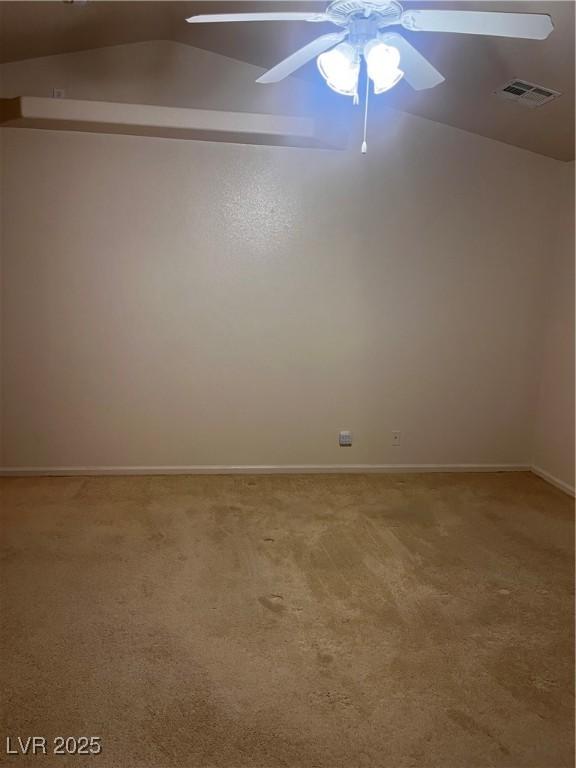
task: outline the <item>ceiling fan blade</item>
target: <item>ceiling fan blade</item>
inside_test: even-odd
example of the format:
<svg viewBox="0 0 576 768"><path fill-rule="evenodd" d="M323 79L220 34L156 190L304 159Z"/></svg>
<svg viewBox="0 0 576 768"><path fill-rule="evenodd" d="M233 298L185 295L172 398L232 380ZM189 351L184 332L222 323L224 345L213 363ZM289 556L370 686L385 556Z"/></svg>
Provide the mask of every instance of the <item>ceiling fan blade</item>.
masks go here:
<svg viewBox="0 0 576 768"><path fill-rule="evenodd" d="M400 54L400 68L404 73L404 78L411 87L415 90L421 90L433 88L443 82L445 79L441 73L415 48L400 35L395 33L386 33L379 36L380 39L396 48Z"/></svg>
<svg viewBox="0 0 576 768"><path fill-rule="evenodd" d="M234 22L269 21L300 21L319 22L326 21L328 17L323 13L301 12L264 12L260 13L240 13L218 14L197 15L187 18L186 21L190 23L211 23Z"/></svg>
<svg viewBox="0 0 576 768"><path fill-rule="evenodd" d="M413 31L427 31L487 35L543 40L547 38L554 28L550 16L545 14L486 12L451 10L410 10L403 13L400 22L407 29Z"/></svg>
<svg viewBox="0 0 576 768"><path fill-rule="evenodd" d="M348 33L347 31L327 34L319 37L289 56L256 80L259 83L274 83L282 80L294 72L315 57L344 40Z"/></svg>

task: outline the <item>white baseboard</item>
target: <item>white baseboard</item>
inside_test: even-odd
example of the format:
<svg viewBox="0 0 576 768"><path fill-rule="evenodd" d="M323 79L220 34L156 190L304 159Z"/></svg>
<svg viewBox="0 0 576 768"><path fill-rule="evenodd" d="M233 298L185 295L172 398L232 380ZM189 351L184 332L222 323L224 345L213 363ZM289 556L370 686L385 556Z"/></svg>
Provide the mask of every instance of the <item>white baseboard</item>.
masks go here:
<svg viewBox="0 0 576 768"><path fill-rule="evenodd" d="M80 467L0 467L0 476L11 477L34 476L104 476L115 475L119 476L148 475L216 475L239 474L316 474L400 473L428 473L437 472L446 473L469 472L513 472L530 471L530 465L512 464L461 464L451 465L429 464L400 464L394 465L351 464L347 465L279 465L233 466L229 465L213 466L200 465L188 466L170 466L112 467L102 466Z"/></svg>
<svg viewBox="0 0 576 768"><path fill-rule="evenodd" d="M572 496L576 496L576 489L565 482L557 478L541 468L533 465L531 468L532 473L538 476L544 480L568 494Z"/></svg>

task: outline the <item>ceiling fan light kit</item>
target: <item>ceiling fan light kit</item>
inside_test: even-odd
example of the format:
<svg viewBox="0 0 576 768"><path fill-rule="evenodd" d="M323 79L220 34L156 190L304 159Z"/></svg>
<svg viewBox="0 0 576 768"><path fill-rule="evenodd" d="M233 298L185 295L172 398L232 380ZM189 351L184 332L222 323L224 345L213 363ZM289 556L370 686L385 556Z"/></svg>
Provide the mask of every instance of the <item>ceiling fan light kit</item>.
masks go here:
<svg viewBox="0 0 576 768"><path fill-rule="evenodd" d="M360 70L360 58L355 47L347 42L342 42L335 47L320 54L317 59L317 66L329 87L337 93L353 97L357 95L357 87Z"/></svg>
<svg viewBox="0 0 576 768"><path fill-rule="evenodd" d="M404 73L399 67L401 58L398 49L388 45L382 41L377 39L373 39L368 42L364 48L364 57L366 61L368 77L371 79L374 85L374 93L378 94L386 92L396 85L402 78Z"/></svg>
<svg viewBox="0 0 576 768"><path fill-rule="evenodd" d="M404 73L399 69L400 55L398 50L379 39L379 29L377 21L373 18L351 18L347 40L320 54L317 59L318 68L330 88L340 94L354 97L357 103L357 92L362 56L365 60L368 77L374 83L374 94L383 93L398 83ZM352 4L352 0L345 0L348 7Z"/></svg>
<svg viewBox="0 0 576 768"><path fill-rule="evenodd" d="M293 53L259 78L257 83L273 83L281 81L315 58L320 72L330 88L340 94L352 97L358 104L358 83L363 60L367 71L366 98L370 80L376 95L388 91L403 79L416 91L433 88L444 81L444 77L407 39L391 28L399 26L411 32L433 32L482 35L539 40L545 40L553 30L552 20L546 14L487 12L455 10L404 10L398 0L332 0L323 13L305 12L276 12L197 15L186 19L190 23L212 23L266 21L302 21L312 23L327 22L341 28L341 31L322 35Z"/></svg>

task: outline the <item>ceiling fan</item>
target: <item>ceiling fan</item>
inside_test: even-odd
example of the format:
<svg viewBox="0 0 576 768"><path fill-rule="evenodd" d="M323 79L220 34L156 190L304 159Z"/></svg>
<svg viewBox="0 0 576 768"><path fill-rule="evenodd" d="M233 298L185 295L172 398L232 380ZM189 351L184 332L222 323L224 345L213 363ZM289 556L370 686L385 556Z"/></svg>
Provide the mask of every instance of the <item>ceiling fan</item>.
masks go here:
<svg viewBox="0 0 576 768"><path fill-rule="evenodd" d="M543 14L466 11L458 10L404 10L398 0L332 0L324 12L274 12L197 15L186 19L191 23L211 23L265 21L287 21L328 22L340 27L340 31L322 35L290 55L259 78L257 83L277 83L316 57L318 68L330 88L341 94L358 98L357 90L361 64L364 57L368 76L367 86L371 80L376 94L386 92L403 78L414 90L432 89L445 79L436 68L403 37L392 29L397 25L412 32L445 32L543 40L553 31L553 25L549 15Z"/></svg>

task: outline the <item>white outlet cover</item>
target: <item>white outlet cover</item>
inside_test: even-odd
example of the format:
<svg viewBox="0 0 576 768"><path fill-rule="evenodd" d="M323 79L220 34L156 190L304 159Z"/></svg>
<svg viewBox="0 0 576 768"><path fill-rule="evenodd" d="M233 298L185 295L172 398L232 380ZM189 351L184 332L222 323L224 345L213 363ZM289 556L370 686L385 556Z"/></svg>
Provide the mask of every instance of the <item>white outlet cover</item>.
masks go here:
<svg viewBox="0 0 576 768"><path fill-rule="evenodd" d="M352 446L352 432L347 430L343 430L339 432L339 443L340 447L348 447Z"/></svg>

